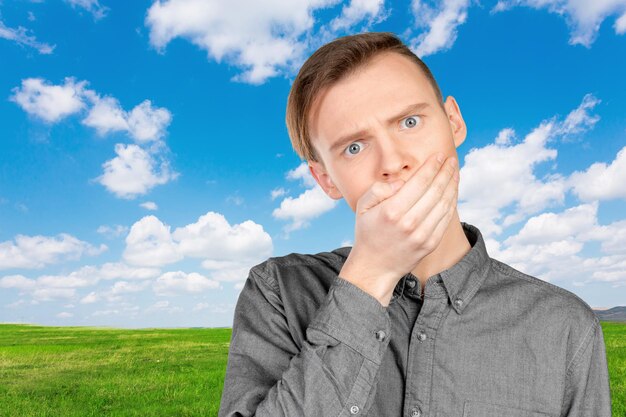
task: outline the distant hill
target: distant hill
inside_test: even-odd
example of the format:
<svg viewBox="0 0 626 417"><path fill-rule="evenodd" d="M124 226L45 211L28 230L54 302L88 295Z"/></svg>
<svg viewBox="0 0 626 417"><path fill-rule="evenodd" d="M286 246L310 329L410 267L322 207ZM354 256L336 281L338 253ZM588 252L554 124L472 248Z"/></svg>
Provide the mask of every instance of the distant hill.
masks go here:
<svg viewBox="0 0 626 417"><path fill-rule="evenodd" d="M607 321L626 322L626 306L618 306L605 310L593 310L598 318L602 321Z"/></svg>

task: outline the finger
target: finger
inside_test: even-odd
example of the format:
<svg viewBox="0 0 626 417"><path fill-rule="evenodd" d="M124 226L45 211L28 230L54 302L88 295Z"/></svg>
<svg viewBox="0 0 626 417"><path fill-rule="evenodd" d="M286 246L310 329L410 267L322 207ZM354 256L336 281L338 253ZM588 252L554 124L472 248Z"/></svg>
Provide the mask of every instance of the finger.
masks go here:
<svg viewBox="0 0 626 417"><path fill-rule="evenodd" d="M453 178L456 168L449 162L454 159L450 157L439 171L436 176L420 200L415 203L415 205L408 210L403 217L403 221L415 227L424 219L425 219L432 210L436 208L437 204L444 198L450 199L453 191L457 183Z"/></svg>
<svg viewBox="0 0 626 417"><path fill-rule="evenodd" d="M431 251L435 249L439 244L456 210L457 205L458 189L456 185L456 181L450 181L443 196L438 202L434 208L418 221L419 223L412 235L411 238Z"/></svg>
<svg viewBox="0 0 626 417"><path fill-rule="evenodd" d="M406 182L389 200L389 204L393 205L393 211L398 212L397 216L401 217L413 207L422 197L426 192L430 185L441 169L445 161L445 155L440 154L431 155L424 163ZM444 159L443 162L438 162L437 155L442 155Z"/></svg>
<svg viewBox="0 0 626 417"><path fill-rule="evenodd" d="M361 196L357 202L356 213L362 213L377 205L381 202L387 199L399 190L405 182L400 179L390 183L382 182L376 182Z"/></svg>

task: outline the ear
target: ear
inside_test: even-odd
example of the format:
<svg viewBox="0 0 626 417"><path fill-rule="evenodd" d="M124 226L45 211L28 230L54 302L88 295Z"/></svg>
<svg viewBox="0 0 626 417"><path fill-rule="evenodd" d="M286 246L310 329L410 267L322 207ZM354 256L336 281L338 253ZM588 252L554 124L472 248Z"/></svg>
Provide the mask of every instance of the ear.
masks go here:
<svg viewBox="0 0 626 417"><path fill-rule="evenodd" d="M458 105L456 101L453 96L448 96L445 102L444 106L451 126L455 147L459 147L463 143L465 139L467 134L467 130L466 125L462 116Z"/></svg>
<svg viewBox="0 0 626 417"><path fill-rule="evenodd" d="M323 163L318 162L314 161L308 161L309 168L312 175L320 186L329 197L336 200L340 199L344 196L335 185L327 172L325 167Z"/></svg>

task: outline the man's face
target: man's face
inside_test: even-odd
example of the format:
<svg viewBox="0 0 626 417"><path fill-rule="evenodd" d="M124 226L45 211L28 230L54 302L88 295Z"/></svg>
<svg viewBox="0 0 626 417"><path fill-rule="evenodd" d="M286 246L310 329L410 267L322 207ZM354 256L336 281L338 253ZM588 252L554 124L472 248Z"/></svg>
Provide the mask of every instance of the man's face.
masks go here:
<svg viewBox="0 0 626 417"><path fill-rule="evenodd" d="M445 110L439 105L435 91L418 66L407 57L396 53L385 52L376 56L357 72L347 77L318 95L309 115L309 127L313 145L324 164L309 160L310 172L327 194L334 199L344 198L354 212L358 200L376 181L390 182L400 178L407 181L431 154L441 151L446 156L457 156L456 149L465 139L466 127L454 97L448 97L444 104Z"/></svg>

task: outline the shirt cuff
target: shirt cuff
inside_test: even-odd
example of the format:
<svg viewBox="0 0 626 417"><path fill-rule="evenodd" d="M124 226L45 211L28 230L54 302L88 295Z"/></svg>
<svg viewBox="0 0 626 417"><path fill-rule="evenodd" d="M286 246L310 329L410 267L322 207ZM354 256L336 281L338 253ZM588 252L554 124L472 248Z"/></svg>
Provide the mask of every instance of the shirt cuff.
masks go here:
<svg viewBox="0 0 626 417"><path fill-rule="evenodd" d="M386 308L374 297L355 285L337 275L330 287L327 295L309 326L320 330L352 348L375 363L380 365L391 336L390 332L391 326L389 315Z"/></svg>

